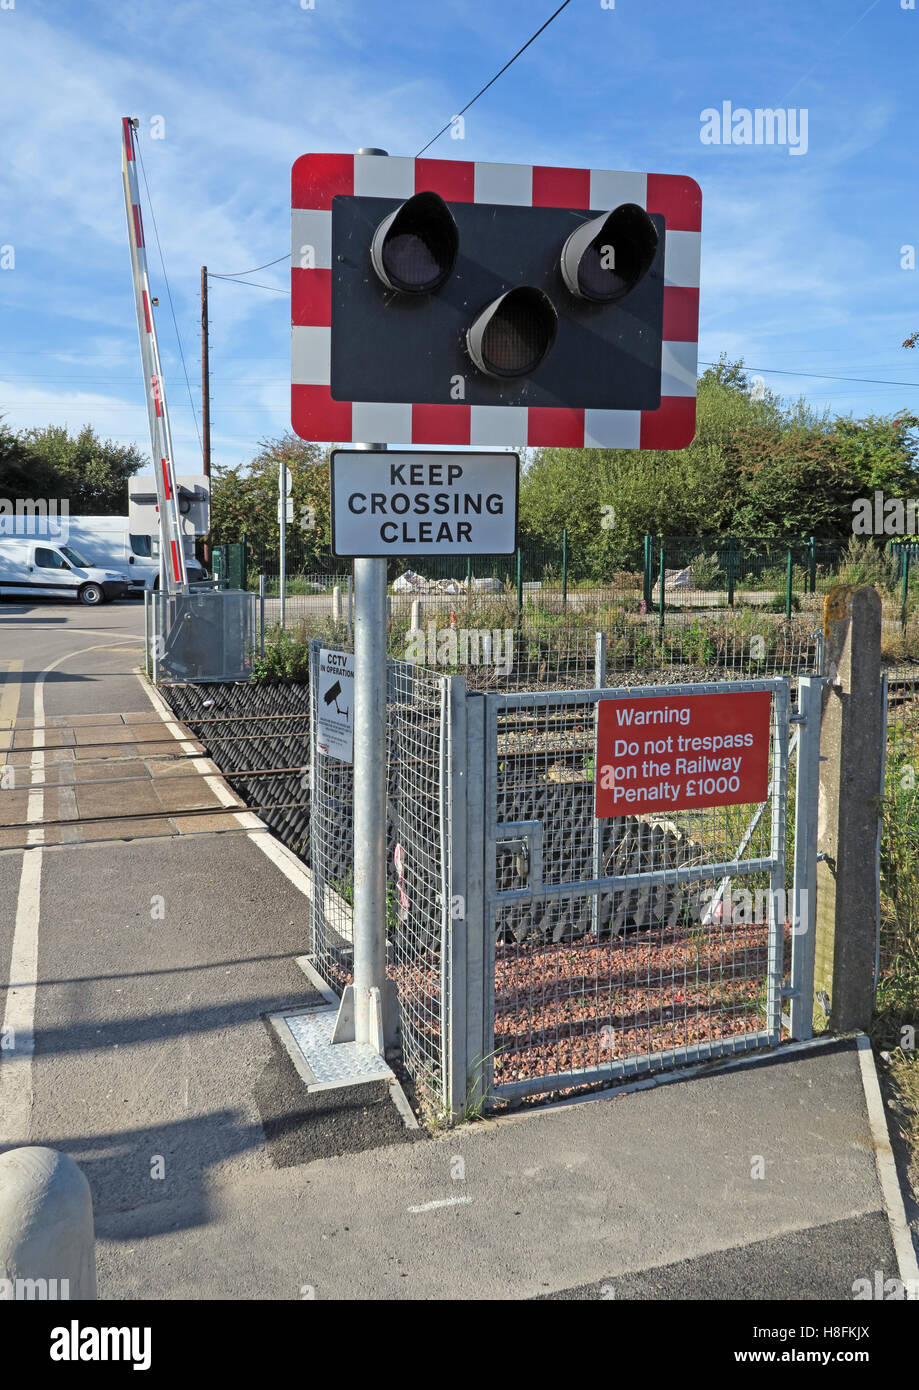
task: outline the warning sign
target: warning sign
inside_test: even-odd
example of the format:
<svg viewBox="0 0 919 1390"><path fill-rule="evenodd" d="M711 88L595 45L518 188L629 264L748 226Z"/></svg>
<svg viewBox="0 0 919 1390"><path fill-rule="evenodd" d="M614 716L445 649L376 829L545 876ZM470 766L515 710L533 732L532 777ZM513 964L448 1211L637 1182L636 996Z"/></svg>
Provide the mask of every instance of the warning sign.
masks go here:
<svg viewBox="0 0 919 1390"><path fill-rule="evenodd" d="M346 763L351 763L353 759L354 654L320 649L318 662L317 699L318 720L317 727L317 746L320 751Z"/></svg>
<svg viewBox="0 0 919 1390"><path fill-rule="evenodd" d="M514 553L516 542L519 455L513 453L381 452L334 450L331 457L332 551L340 557L363 557L427 555L500 555Z"/></svg>
<svg viewBox="0 0 919 1390"><path fill-rule="evenodd" d="M735 804L750 804L765 800L768 792L771 696L769 691L607 699L598 702L595 811L598 818Z"/></svg>

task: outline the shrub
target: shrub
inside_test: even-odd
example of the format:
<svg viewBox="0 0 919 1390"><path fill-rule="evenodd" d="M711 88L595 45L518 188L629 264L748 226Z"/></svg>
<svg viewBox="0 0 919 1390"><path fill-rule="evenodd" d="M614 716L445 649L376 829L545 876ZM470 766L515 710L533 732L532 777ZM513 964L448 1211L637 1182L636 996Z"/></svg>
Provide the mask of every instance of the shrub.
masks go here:
<svg viewBox="0 0 919 1390"><path fill-rule="evenodd" d="M692 561L691 568L694 588L703 590L722 589L725 585L725 576L720 566L719 559L716 552L708 556L701 555Z"/></svg>
<svg viewBox="0 0 919 1390"><path fill-rule="evenodd" d="M852 536L842 557L837 582L855 585L875 585L883 589L893 590L897 583L897 559L872 541Z"/></svg>
<svg viewBox="0 0 919 1390"><path fill-rule="evenodd" d="M309 682L309 639L302 626L296 634L277 626L266 633L265 656L254 655L252 665L252 678L255 683L263 684L293 682Z"/></svg>

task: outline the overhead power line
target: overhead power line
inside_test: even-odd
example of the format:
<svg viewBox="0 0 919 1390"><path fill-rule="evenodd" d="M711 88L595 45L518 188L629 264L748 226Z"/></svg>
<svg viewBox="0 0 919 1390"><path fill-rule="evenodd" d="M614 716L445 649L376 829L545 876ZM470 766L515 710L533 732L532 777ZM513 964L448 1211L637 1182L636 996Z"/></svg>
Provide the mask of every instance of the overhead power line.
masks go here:
<svg viewBox="0 0 919 1390"><path fill-rule="evenodd" d="M462 115L490 88L544 31L572 0L565 0L555 11L486 85L480 89L471 100L425 144L415 157L419 157L449 129L458 116Z"/></svg>
<svg viewBox="0 0 919 1390"><path fill-rule="evenodd" d="M742 369L746 372L759 372L787 376L803 377L818 380L831 380L847 382L858 384L879 384L912 387L919 387L919 382L903 381L842 376L824 373L813 373L782 369L770 369L747 365L745 362ZM700 365L707 366L718 366L717 362L707 362L700 359Z"/></svg>
<svg viewBox="0 0 919 1390"><path fill-rule="evenodd" d="M281 294L289 295L290 291L267 285L230 276L212 276L209 271L208 278L218 278L230 282L243 284Z"/></svg>
<svg viewBox="0 0 919 1390"><path fill-rule="evenodd" d="M209 278L225 278L232 279L241 277L279 263L284 260L289 259L290 251L275 260L242 272L224 273L208 272Z"/></svg>

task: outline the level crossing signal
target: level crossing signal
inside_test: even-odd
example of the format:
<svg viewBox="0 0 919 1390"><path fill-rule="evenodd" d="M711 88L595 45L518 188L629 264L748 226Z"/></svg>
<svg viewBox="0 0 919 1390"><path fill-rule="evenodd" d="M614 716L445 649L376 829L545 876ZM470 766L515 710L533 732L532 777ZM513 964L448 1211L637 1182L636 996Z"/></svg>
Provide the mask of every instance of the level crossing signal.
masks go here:
<svg viewBox="0 0 919 1390"><path fill-rule="evenodd" d="M690 177L376 156L315 154L297 159L292 176L292 421L295 431L308 439L449 445L680 448L691 442L695 428L701 202L699 187Z"/></svg>

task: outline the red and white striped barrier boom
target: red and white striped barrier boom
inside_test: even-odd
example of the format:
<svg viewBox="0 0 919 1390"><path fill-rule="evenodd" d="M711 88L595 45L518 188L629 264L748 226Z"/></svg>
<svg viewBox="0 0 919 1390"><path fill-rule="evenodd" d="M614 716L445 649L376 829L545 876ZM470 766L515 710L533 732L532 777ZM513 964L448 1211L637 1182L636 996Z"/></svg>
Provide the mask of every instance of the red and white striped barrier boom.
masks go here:
<svg viewBox="0 0 919 1390"><path fill-rule="evenodd" d="M170 429L151 301L137 174L133 118L122 119L123 138L122 161L126 214L138 326L158 502L161 547L165 560L164 570L168 592L188 592L188 586Z"/></svg>

